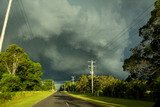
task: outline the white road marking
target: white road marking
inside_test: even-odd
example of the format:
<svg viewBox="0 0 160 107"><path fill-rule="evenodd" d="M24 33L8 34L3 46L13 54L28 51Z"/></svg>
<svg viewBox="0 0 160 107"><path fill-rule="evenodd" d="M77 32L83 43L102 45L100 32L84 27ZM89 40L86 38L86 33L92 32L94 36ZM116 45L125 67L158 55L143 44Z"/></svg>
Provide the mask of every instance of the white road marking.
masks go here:
<svg viewBox="0 0 160 107"><path fill-rule="evenodd" d="M66 102L67 107L70 107L68 103Z"/></svg>

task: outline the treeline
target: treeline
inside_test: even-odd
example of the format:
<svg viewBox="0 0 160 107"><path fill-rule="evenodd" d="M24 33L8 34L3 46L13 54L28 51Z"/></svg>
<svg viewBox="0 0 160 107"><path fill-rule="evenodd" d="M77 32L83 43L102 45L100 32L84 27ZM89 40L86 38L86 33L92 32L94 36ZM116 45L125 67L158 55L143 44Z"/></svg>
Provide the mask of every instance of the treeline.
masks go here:
<svg viewBox="0 0 160 107"><path fill-rule="evenodd" d="M151 17L147 23L142 27L139 30L139 36L140 36L142 40L138 45L131 49L132 53L132 54L129 58L125 59L123 67L124 71L126 71L130 73L130 77L136 79L143 80L147 80L147 86L145 87L149 87L151 91L152 93L153 91L153 95L157 100L155 106L158 107L160 107L160 83L159 85L160 77L160 17L160 0L156 0L155 4L154 5L155 8L154 9L151 13Z"/></svg>
<svg viewBox="0 0 160 107"><path fill-rule="evenodd" d="M152 85L145 80L133 79L129 81L127 80L120 80L114 77L110 76L96 76L95 74L94 79L94 95L101 96L117 97L122 98L140 99L151 100L156 100L159 96L160 98L160 77L155 80L152 84ZM91 76L89 75L82 75L77 81L73 83L74 82L69 81L65 83L60 88L61 91L65 91L83 93L91 93Z"/></svg>
<svg viewBox="0 0 160 107"><path fill-rule="evenodd" d="M55 89L54 82L51 80L42 80L41 77L43 73L41 64L36 62L32 61L24 50L24 49L18 46L18 45L12 44L14 45L10 45L4 52L0 52L0 97L3 98L4 98L4 96L9 95L10 92L23 91L33 91L50 90ZM5 97L7 98L12 98L10 97Z"/></svg>

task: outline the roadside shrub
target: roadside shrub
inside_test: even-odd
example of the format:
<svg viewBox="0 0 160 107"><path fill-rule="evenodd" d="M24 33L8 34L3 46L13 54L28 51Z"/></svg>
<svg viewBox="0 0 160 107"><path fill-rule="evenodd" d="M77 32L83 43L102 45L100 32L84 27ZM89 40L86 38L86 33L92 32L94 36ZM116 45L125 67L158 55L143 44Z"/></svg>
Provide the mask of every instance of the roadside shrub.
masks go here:
<svg viewBox="0 0 160 107"><path fill-rule="evenodd" d="M136 80L133 80L129 82L127 88L128 86L127 93L128 97L131 98L138 98L136 99L144 98L145 93L147 90L146 81L141 81L143 80L134 79Z"/></svg>
<svg viewBox="0 0 160 107"><path fill-rule="evenodd" d="M160 77L158 77L154 82L154 87L153 94L156 101L155 105L153 106L155 107L159 107L160 105L159 101L160 103Z"/></svg>
<svg viewBox="0 0 160 107"><path fill-rule="evenodd" d="M3 74L3 78L1 79L0 84L1 87L0 88L1 92L9 92L20 91L21 89L20 78L18 76L9 74Z"/></svg>
<svg viewBox="0 0 160 107"><path fill-rule="evenodd" d="M7 100L11 100L12 98L15 94L16 93L7 92L3 92L5 93L0 93L0 99L4 101Z"/></svg>

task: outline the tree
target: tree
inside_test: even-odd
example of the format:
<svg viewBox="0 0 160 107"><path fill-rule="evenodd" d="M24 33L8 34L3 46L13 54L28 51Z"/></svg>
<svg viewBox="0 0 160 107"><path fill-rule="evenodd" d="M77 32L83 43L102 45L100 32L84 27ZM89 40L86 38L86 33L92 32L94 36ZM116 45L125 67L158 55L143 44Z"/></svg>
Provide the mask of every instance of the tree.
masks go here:
<svg viewBox="0 0 160 107"><path fill-rule="evenodd" d="M137 99L142 98L144 98L145 92L147 91L146 82L147 81L135 79L133 80L129 82L128 81L127 87L127 91L126 92L128 97L133 98L139 98Z"/></svg>
<svg viewBox="0 0 160 107"><path fill-rule="evenodd" d="M10 75L14 76L19 77L22 84L21 85L23 86L23 90L37 90L41 85L41 81L42 69L41 64L32 61L24 50L24 49L18 46L18 45L13 44L9 46L5 52L1 52L0 55L0 69L1 67L0 73L0 77L2 77L3 73L8 73ZM3 78L2 79L3 81Z"/></svg>
<svg viewBox="0 0 160 107"><path fill-rule="evenodd" d="M40 64L32 61L27 61L21 64L20 65L17 70L17 74L20 78L24 87L24 90L36 90L35 87L36 86L37 88L37 86L41 87L41 82L42 68Z"/></svg>
<svg viewBox="0 0 160 107"><path fill-rule="evenodd" d="M111 76L95 76L94 79L94 91L102 92L105 88L116 83L116 82L119 80Z"/></svg>
<svg viewBox="0 0 160 107"><path fill-rule="evenodd" d="M119 80L111 76L98 76L94 75L94 82L93 80L94 84L94 94L98 94L96 95L102 94L105 88L114 84ZM76 86L76 90L77 92L86 93L90 93L91 91L91 76L89 75L83 75L79 77L78 81L76 81L75 88ZM63 88L67 88L65 87L67 85L64 85L64 86L64 87L60 87Z"/></svg>
<svg viewBox="0 0 160 107"><path fill-rule="evenodd" d="M13 44L9 46L6 51L1 53L1 62L4 66L9 74L15 75L18 67L20 64L27 60L29 60L28 55L23 51L25 50L17 45Z"/></svg>
<svg viewBox="0 0 160 107"><path fill-rule="evenodd" d="M0 82L0 87L1 85L0 90L2 92L9 92L18 91L22 90L21 81L20 83L20 78L18 76L7 74L3 74L2 78Z"/></svg>
<svg viewBox="0 0 160 107"><path fill-rule="evenodd" d="M159 75L160 77L160 17L160 0L157 0L155 3L155 8L151 13L151 17L147 24L142 27L139 31L139 35L142 39L141 43L136 46L136 47L132 49L132 53L133 53L130 58L126 59L123 66L124 70L129 72L131 73L131 77L136 78L140 78L147 79L151 81L153 81L153 79L158 77Z"/></svg>
<svg viewBox="0 0 160 107"><path fill-rule="evenodd" d="M0 79L2 79L2 75L5 73L7 73L7 70L2 61L3 61L3 54L5 53L1 52L0 55Z"/></svg>
<svg viewBox="0 0 160 107"><path fill-rule="evenodd" d="M47 91L48 90L52 90L52 87L54 91L55 89L55 85L53 80L49 79L42 81L42 90Z"/></svg>
<svg viewBox="0 0 160 107"><path fill-rule="evenodd" d="M154 81L153 93L154 97L153 95L154 99L155 97L156 103L154 107L159 107L160 105L159 100L160 102L160 77L159 77Z"/></svg>
<svg viewBox="0 0 160 107"><path fill-rule="evenodd" d="M87 93L85 92L90 92L91 90L91 84L90 86L91 81L90 83L91 79L90 80L89 76L85 75L82 75L77 82L76 88L78 92Z"/></svg>
<svg viewBox="0 0 160 107"><path fill-rule="evenodd" d="M124 81L119 80L119 81L116 82L116 83L112 85L112 96L117 97L126 97L127 95L126 96L127 93L126 92L128 88L127 85L128 87L128 83Z"/></svg>

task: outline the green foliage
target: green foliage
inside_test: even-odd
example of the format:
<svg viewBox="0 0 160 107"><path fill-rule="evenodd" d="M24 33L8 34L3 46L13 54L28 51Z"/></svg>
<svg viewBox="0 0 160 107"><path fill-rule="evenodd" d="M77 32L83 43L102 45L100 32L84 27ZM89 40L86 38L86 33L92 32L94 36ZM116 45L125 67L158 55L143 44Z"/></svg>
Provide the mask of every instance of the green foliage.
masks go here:
<svg viewBox="0 0 160 107"><path fill-rule="evenodd" d="M22 89L20 79L18 76L7 74L3 74L2 78L0 82L0 87L1 85L0 90L2 92L7 92L20 91Z"/></svg>
<svg viewBox="0 0 160 107"><path fill-rule="evenodd" d="M0 103L3 103L4 101L6 101L6 100L11 100L15 94L15 93L11 93L11 92L4 92L4 93L0 93ZM1 102L2 101L2 102Z"/></svg>
<svg viewBox="0 0 160 107"><path fill-rule="evenodd" d="M159 107L160 105L159 101L160 103L160 77L157 77L159 78L155 79L153 89L153 96L156 102L154 106L155 107Z"/></svg>
<svg viewBox="0 0 160 107"><path fill-rule="evenodd" d="M74 91L73 90L77 92L86 93L91 93L91 76L89 75L83 75L79 77L78 81L76 81L73 85L73 82L69 81L65 82L65 84L61 86L60 90L70 91ZM94 93L98 93L96 94L102 93L102 92L105 88L106 87L111 86L109 85L115 84L118 80L119 82L119 80L111 76L94 76L94 82L93 80L94 84Z"/></svg>
<svg viewBox="0 0 160 107"><path fill-rule="evenodd" d="M111 76L96 76L95 74L94 79L94 95L100 95L113 97L128 98L134 98L138 99L145 98L147 90L148 90L147 83L147 81L145 80L141 80L135 79L128 81L120 80L115 78ZM73 83L69 81L67 82L62 86L61 85L61 90L70 91L72 91L74 85L75 85L76 92L85 93L91 93L91 76L89 75L83 75L79 77L78 81L76 81L76 82L73 86Z"/></svg>
<svg viewBox="0 0 160 107"><path fill-rule="evenodd" d="M22 91L20 92L8 93L4 93L2 94L4 95L0 94L1 99L0 97L0 107L31 107L40 101L48 96L49 96L54 93L50 91ZM11 96L10 98L8 97Z"/></svg>
<svg viewBox="0 0 160 107"><path fill-rule="evenodd" d="M90 84L91 78L90 80L89 76L85 75L82 75L77 82L76 89L78 91L84 93L92 91L91 90Z"/></svg>
<svg viewBox="0 0 160 107"><path fill-rule="evenodd" d="M3 74L6 73L7 73L7 70L5 66L4 68L4 65L2 61L3 61L4 52L1 52L0 55L0 79L1 79Z"/></svg>
<svg viewBox="0 0 160 107"><path fill-rule="evenodd" d="M26 61L28 62L24 62L22 65L21 63L17 70L17 75L20 77L23 84L25 90L33 90L37 90L38 88L37 86L41 87L39 86L41 86L41 82L42 68L40 64L38 63L37 63L30 61ZM37 88L35 89L35 85Z"/></svg>
<svg viewBox="0 0 160 107"><path fill-rule="evenodd" d="M128 88L126 94L127 92L128 97L135 98L144 98L144 95L147 90L146 81L141 81L143 80L134 79L136 80L133 80L129 82L128 83Z"/></svg>
<svg viewBox="0 0 160 107"><path fill-rule="evenodd" d="M140 99L138 98L143 98L145 97L145 93L147 90L146 85L146 81L136 80L138 79L134 80L133 80L129 82L123 81L118 80L120 81L118 81L114 84L110 85L106 87L105 88L103 91L104 95L114 97L134 98Z"/></svg>
<svg viewBox="0 0 160 107"><path fill-rule="evenodd" d="M62 86L61 84L60 91L62 91L75 92L76 90L76 84L78 83L74 83L70 81L65 82Z"/></svg>
<svg viewBox="0 0 160 107"><path fill-rule="evenodd" d="M149 92L147 95L157 100L157 103L156 104L158 104L160 100L160 65L160 17L160 0L157 0L155 3L155 8L151 13L151 17L147 24L140 28L139 32L140 34L139 35L142 39L141 43L136 46L136 47L132 49L132 53L133 53L130 57L124 61L123 69L131 74L127 80L129 84L127 86L127 96L133 98L143 98L146 94L147 90ZM156 105L155 105L155 107L158 106ZM159 104L158 107L160 106Z"/></svg>
<svg viewBox="0 0 160 107"><path fill-rule="evenodd" d="M41 83L42 67L39 63L35 62L32 61L24 50L24 49L18 46L19 45L12 44L7 48L5 52L1 52L0 55L0 82L2 87L1 88L2 91L14 91L25 90L23 91L30 90L28 91L35 90L40 90L41 88ZM6 73L8 74L3 74Z"/></svg>
<svg viewBox="0 0 160 107"><path fill-rule="evenodd" d="M118 82L119 80L111 76L95 76L94 79L94 91L95 95L99 96L100 95L104 95L104 93L103 93L105 88L110 86Z"/></svg>
<svg viewBox="0 0 160 107"><path fill-rule="evenodd" d="M126 99L120 98L106 97L98 96L100 97L89 95L90 94L75 93L70 93L68 94L79 99L85 100L99 105L98 107L100 106L101 107L153 107L154 103L155 102L146 101L138 100L128 99L124 98ZM156 107L160 107L160 106L154 106Z"/></svg>
<svg viewBox="0 0 160 107"><path fill-rule="evenodd" d="M28 55L24 52L23 48L20 47L14 44L13 44L9 46L6 51L1 54L1 63L5 68L9 74L11 74L15 75L17 71L18 66L26 61L30 60L29 59Z"/></svg>
<svg viewBox="0 0 160 107"><path fill-rule="evenodd" d="M52 83L52 80L46 80L45 79L44 84L42 87L41 80L42 72L42 68L41 64L36 62L32 61L24 50L24 49L18 46L19 45L12 44L14 45L10 45L5 52L1 52L0 55L0 99L5 100L11 100L11 99L13 96L13 92L20 91L33 91L46 90L50 90L52 89L51 87L53 84L53 90L54 88L55 90L54 83Z"/></svg>
<svg viewBox="0 0 160 107"><path fill-rule="evenodd" d="M154 94L154 98L159 99L160 99L160 77L158 77L154 82L154 87L153 88Z"/></svg>
<svg viewBox="0 0 160 107"><path fill-rule="evenodd" d="M55 90L55 84L53 80L49 79L42 81L42 90L46 91L49 90L53 90L51 89Z"/></svg>
<svg viewBox="0 0 160 107"><path fill-rule="evenodd" d="M110 92L113 93L109 96L120 97L126 97L127 95L126 96L126 92L128 88L127 84L128 86L127 82L123 81L121 81L119 80L118 82L110 86L109 89L111 89ZM107 87L106 86L106 88L107 88Z"/></svg>
<svg viewBox="0 0 160 107"><path fill-rule="evenodd" d="M111 76L94 76L94 82L93 80L94 84L94 91L95 93L99 93L99 92L101 93L104 88L112 84L113 84L119 80ZM82 75L76 83L76 90L79 92L86 93L90 93L91 91L91 76L87 75Z"/></svg>
<svg viewBox="0 0 160 107"><path fill-rule="evenodd" d="M133 53L130 57L124 61L124 65L123 66L124 70L129 72L131 73L131 77L136 79L137 78L141 79L152 80L157 77L160 76L160 37L159 39L160 35L160 0L157 0L155 3L155 8L151 13L151 17L147 24L141 28L140 27L139 33L140 33L139 35L142 39L141 43L136 46L136 47L132 49L132 53Z"/></svg>

